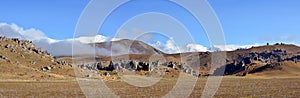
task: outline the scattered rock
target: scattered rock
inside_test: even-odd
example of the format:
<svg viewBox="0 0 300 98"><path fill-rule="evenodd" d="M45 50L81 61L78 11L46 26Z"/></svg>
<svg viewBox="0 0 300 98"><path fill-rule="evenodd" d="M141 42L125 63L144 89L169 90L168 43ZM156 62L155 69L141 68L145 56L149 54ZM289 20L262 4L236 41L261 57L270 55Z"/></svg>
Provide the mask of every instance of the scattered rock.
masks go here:
<svg viewBox="0 0 300 98"><path fill-rule="evenodd" d="M55 60L53 61L56 61L57 64L68 66L72 67L72 64L71 64L65 61ZM52 60L51 59L51 61L52 61Z"/></svg>
<svg viewBox="0 0 300 98"><path fill-rule="evenodd" d="M93 76L89 74L85 76L88 78L91 78Z"/></svg>
<svg viewBox="0 0 300 98"><path fill-rule="evenodd" d="M33 65L37 63L34 61L29 62Z"/></svg>
<svg viewBox="0 0 300 98"><path fill-rule="evenodd" d="M21 57L24 58L25 58L25 55L21 54Z"/></svg>
<svg viewBox="0 0 300 98"><path fill-rule="evenodd" d="M49 67L42 67L41 69L42 71L46 71L51 70L47 68Z"/></svg>
<svg viewBox="0 0 300 98"><path fill-rule="evenodd" d="M47 65L47 69L50 70L53 68L49 66L48 67Z"/></svg>
<svg viewBox="0 0 300 98"><path fill-rule="evenodd" d="M52 68L50 69L55 69L57 67L53 65L49 66Z"/></svg>
<svg viewBox="0 0 300 98"><path fill-rule="evenodd" d="M56 68L53 64L52 66L48 66L44 67L41 68L42 71L50 71L52 69Z"/></svg>
<svg viewBox="0 0 300 98"><path fill-rule="evenodd" d="M16 61L15 64L19 65L21 63L18 61Z"/></svg>
<svg viewBox="0 0 300 98"><path fill-rule="evenodd" d="M104 75L108 77L111 76L108 72L105 72Z"/></svg>
<svg viewBox="0 0 300 98"><path fill-rule="evenodd" d="M16 49L12 48L11 52L16 52Z"/></svg>
<svg viewBox="0 0 300 98"><path fill-rule="evenodd" d="M5 56L0 56L1 59L7 60L8 58Z"/></svg>
<svg viewBox="0 0 300 98"><path fill-rule="evenodd" d="M15 45L11 44L8 44L4 47L7 48L11 48Z"/></svg>

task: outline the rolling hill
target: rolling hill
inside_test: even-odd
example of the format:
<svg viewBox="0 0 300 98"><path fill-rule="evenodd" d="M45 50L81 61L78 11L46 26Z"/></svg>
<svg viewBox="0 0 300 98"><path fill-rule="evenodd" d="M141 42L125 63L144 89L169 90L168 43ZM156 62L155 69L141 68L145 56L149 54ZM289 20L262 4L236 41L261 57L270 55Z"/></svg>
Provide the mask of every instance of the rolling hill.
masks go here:
<svg viewBox="0 0 300 98"><path fill-rule="evenodd" d="M34 44L31 43L33 42L23 40L6 38L7 37L0 37L0 74L0 79L26 80L62 80L71 79L74 74L71 64L67 63L68 62L61 61L52 56L48 53L40 48L36 48Z"/></svg>
<svg viewBox="0 0 300 98"><path fill-rule="evenodd" d="M104 42L99 43L95 43L95 46L100 50L99 53L100 54L108 54L103 52L109 52L109 55L111 52L114 56L118 55L131 54L145 54L149 55L154 54L166 54L161 51L157 49L156 49L149 45L141 41L125 39L121 39L123 40L114 41ZM108 51L103 51L103 50L107 50Z"/></svg>

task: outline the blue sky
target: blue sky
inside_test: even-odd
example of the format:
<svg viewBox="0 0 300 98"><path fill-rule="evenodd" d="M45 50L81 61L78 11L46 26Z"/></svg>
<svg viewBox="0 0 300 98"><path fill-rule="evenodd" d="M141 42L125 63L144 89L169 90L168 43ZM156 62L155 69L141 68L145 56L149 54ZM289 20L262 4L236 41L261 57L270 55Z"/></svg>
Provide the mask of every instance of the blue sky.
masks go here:
<svg viewBox="0 0 300 98"><path fill-rule="evenodd" d="M227 44L246 45L257 43L262 44L268 42L278 42L295 43L299 45L300 29L300 13L299 0L226 0L208 0L218 17L224 31ZM44 32L48 37L61 40L65 39L72 38L76 24L80 15L90 0L2 0L0 4L0 22L9 23L14 23L25 29L32 28L38 29ZM150 9L142 9L142 7L149 7L154 6L152 11L162 10L166 10L165 13L172 14L184 20L182 22L191 30L191 34L197 44L202 44L208 48L209 44L203 29L195 26L197 25L194 21L181 7L174 7L170 11L165 5L169 4L159 1L155 1L151 0L151 3L144 1L140 1L136 3L136 7L126 7L116 10L117 14L109 19L104 30L100 29L100 34L107 36L111 36L114 35L114 30L118 27L114 24L120 24L132 14L148 10ZM165 7L167 8L160 8Z"/></svg>
<svg viewBox="0 0 300 98"><path fill-rule="evenodd" d="M247 44L265 42L284 42L295 43L299 44L300 30L300 12L299 14L300 6L299 8L300 0L209 0L210 4L214 9L219 18L226 36L227 43L236 43Z"/></svg>
<svg viewBox="0 0 300 98"><path fill-rule="evenodd" d="M13 23L14 23L25 29L31 28L35 28L40 30L44 32L48 36L52 38L59 39L72 38L75 26L80 15L84 8L90 0L1 0L0 6L0 11L1 13L0 18L0 22Z"/></svg>

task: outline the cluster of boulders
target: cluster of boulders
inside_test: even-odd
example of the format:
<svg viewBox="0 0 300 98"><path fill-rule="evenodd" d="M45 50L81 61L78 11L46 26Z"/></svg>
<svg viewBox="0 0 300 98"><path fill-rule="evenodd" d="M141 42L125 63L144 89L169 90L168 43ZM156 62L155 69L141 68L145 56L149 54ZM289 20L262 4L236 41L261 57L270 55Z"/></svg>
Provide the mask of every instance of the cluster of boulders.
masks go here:
<svg viewBox="0 0 300 98"><path fill-rule="evenodd" d="M50 61L58 64L72 67L72 64L65 61L59 60L52 58L53 60ZM41 67L42 72L43 71L50 72L51 69L55 69L57 67L54 65L50 65L52 66L47 66ZM33 65L37 63L34 61L29 62ZM59 67L57 68L61 68L63 67Z"/></svg>
<svg viewBox="0 0 300 98"><path fill-rule="evenodd" d="M31 52L29 53L33 52L37 54L38 55L42 55L43 57L50 56L50 52L49 54L48 52L43 50L40 48L36 48L34 44L33 45L32 41L22 40L20 40L16 38L12 38L0 37L0 40L3 41L12 41L16 43L17 44L10 43L6 44L0 43L0 46L4 46L4 48L9 49L11 49L11 52L17 52L18 48L20 49L18 50L23 50L23 52L27 50L30 50L27 52Z"/></svg>
<svg viewBox="0 0 300 98"><path fill-rule="evenodd" d="M42 71L47 71L48 73L51 69L55 69L57 67L53 65L50 66L46 66L41 68Z"/></svg>
<svg viewBox="0 0 300 98"><path fill-rule="evenodd" d="M167 72L171 71L168 69L180 70L183 72L196 76L198 76L197 72L192 68L184 63L180 64L176 62L167 62L161 63L158 61L148 63L148 62L132 60L127 61L123 60L119 61L110 61L110 63L106 66L103 65L102 62L99 62L91 64L86 64L78 65L79 68L87 70L99 70L112 71L116 70L117 71L121 71L125 69L129 71L146 71L150 72L155 70L158 71Z"/></svg>
<svg viewBox="0 0 300 98"><path fill-rule="evenodd" d="M103 62L99 62L91 64L83 64L78 66L83 69L94 70L103 70L110 71L117 70L126 69L132 71L141 71L139 70L149 71L151 70L150 67L149 63L144 62L130 61L123 61L117 62L109 61L111 62L107 65L109 66L105 66L101 63Z"/></svg>
<svg viewBox="0 0 300 98"><path fill-rule="evenodd" d="M55 63L59 64L72 67L72 64L66 61L59 60L55 59L54 62L57 62Z"/></svg>
<svg viewBox="0 0 300 98"><path fill-rule="evenodd" d="M44 51L40 48L29 48L29 50L31 50L35 53L41 55L49 55L51 54L46 51Z"/></svg>
<svg viewBox="0 0 300 98"><path fill-rule="evenodd" d="M289 57L286 50L276 49L273 50L268 52L269 51L259 52L251 52L247 54L237 54L237 56L231 60L227 60L227 65L223 67L225 67L225 75L230 75L242 72L244 72L243 75L243 76L247 74L247 70L249 66L251 66L252 63L254 63L254 61L259 62L266 64L270 64L279 63L285 61L294 61L296 62L298 60L299 56L297 56L290 58ZM215 70L221 70L221 68L217 69Z"/></svg>

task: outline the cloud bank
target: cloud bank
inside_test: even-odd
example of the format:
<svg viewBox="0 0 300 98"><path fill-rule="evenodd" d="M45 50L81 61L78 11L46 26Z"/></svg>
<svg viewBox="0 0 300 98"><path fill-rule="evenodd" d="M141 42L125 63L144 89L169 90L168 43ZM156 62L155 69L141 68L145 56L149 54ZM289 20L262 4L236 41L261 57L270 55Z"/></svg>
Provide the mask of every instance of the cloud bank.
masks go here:
<svg viewBox="0 0 300 98"><path fill-rule="evenodd" d="M229 45L225 45L227 46L221 45L216 45L211 48L216 48L213 50L224 51L233 51L237 49L247 49L253 47L260 46L260 44L256 43L255 44L249 45L231 45L233 44Z"/></svg>
<svg viewBox="0 0 300 98"><path fill-rule="evenodd" d="M58 40L47 37L44 32L41 31L33 28L27 29L26 30L21 27L20 27L15 24L0 23L0 36L5 36L11 38L19 38L25 40L29 40L31 41L38 47L48 51L50 53L55 56L71 56L72 54L72 44L77 50L75 51L81 51L79 52L74 52L77 53L73 55L78 55L89 54L94 53L94 47L90 45L87 44L90 43L95 43L109 41L120 40L117 38L113 38L113 39L109 37L101 35L91 36L87 36L76 38L62 40ZM173 40L172 38L165 42L166 43L157 41L156 43L150 43L148 44L166 53L170 53L191 52L201 52L212 51L212 48L208 48L202 45L192 43L181 46L177 46ZM219 45L214 46L214 49L225 51L230 51L235 50L239 48L249 48L253 46L258 46L258 44L253 44L255 45L226 45L225 48L223 46ZM106 49L102 49L98 48L97 50L98 52L107 53L107 55L109 55L110 51Z"/></svg>
<svg viewBox="0 0 300 98"><path fill-rule="evenodd" d="M163 52L171 54L172 53L190 52L204 52L209 51L208 48L198 44L187 44L183 46L177 46L173 39L172 38L168 40L167 39L166 43L161 43L163 42L158 41L155 43L149 44L152 46L163 51Z"/></svg>
<svg viewBox="0 0 300 98"><path fill-rule="evenodd" d="M161 50L166 53L173 53L190 52L205 52L210 51L208 52L217 51L233 51L237 49L245 49L257 46L260 46L260 44L255 43L257 44L247 45L236 45L232 44L228 45L214 45L214 46L209 48L199 44L192 44L194 43L187 44L183 46L177 46L175 42L174 42L172 38L165 43L163 43L159 41L155 42L157 43L149 44L152 46L156 48Z"/></svg>
<svg viewBox="0 0 300 98"><path fill-rule="evenodd" d="M19 38L25 40L29 40L33 42L38 48L41 48L48 51L50 53L55 56L71 56L72 54L72 45L74 41L74 47L76 47L80 53L74 55L88 54L93 53L93 47L90 46L85 43L99 42L98 41L100 42L108 40L109 38L99 35L92 37L83 37L71 39L61 40L56 40L48 37L41 31L33 28L25 30L21 27L20 27L15 24L0 23L0 36L5 36L11 38Z"/></svg>

